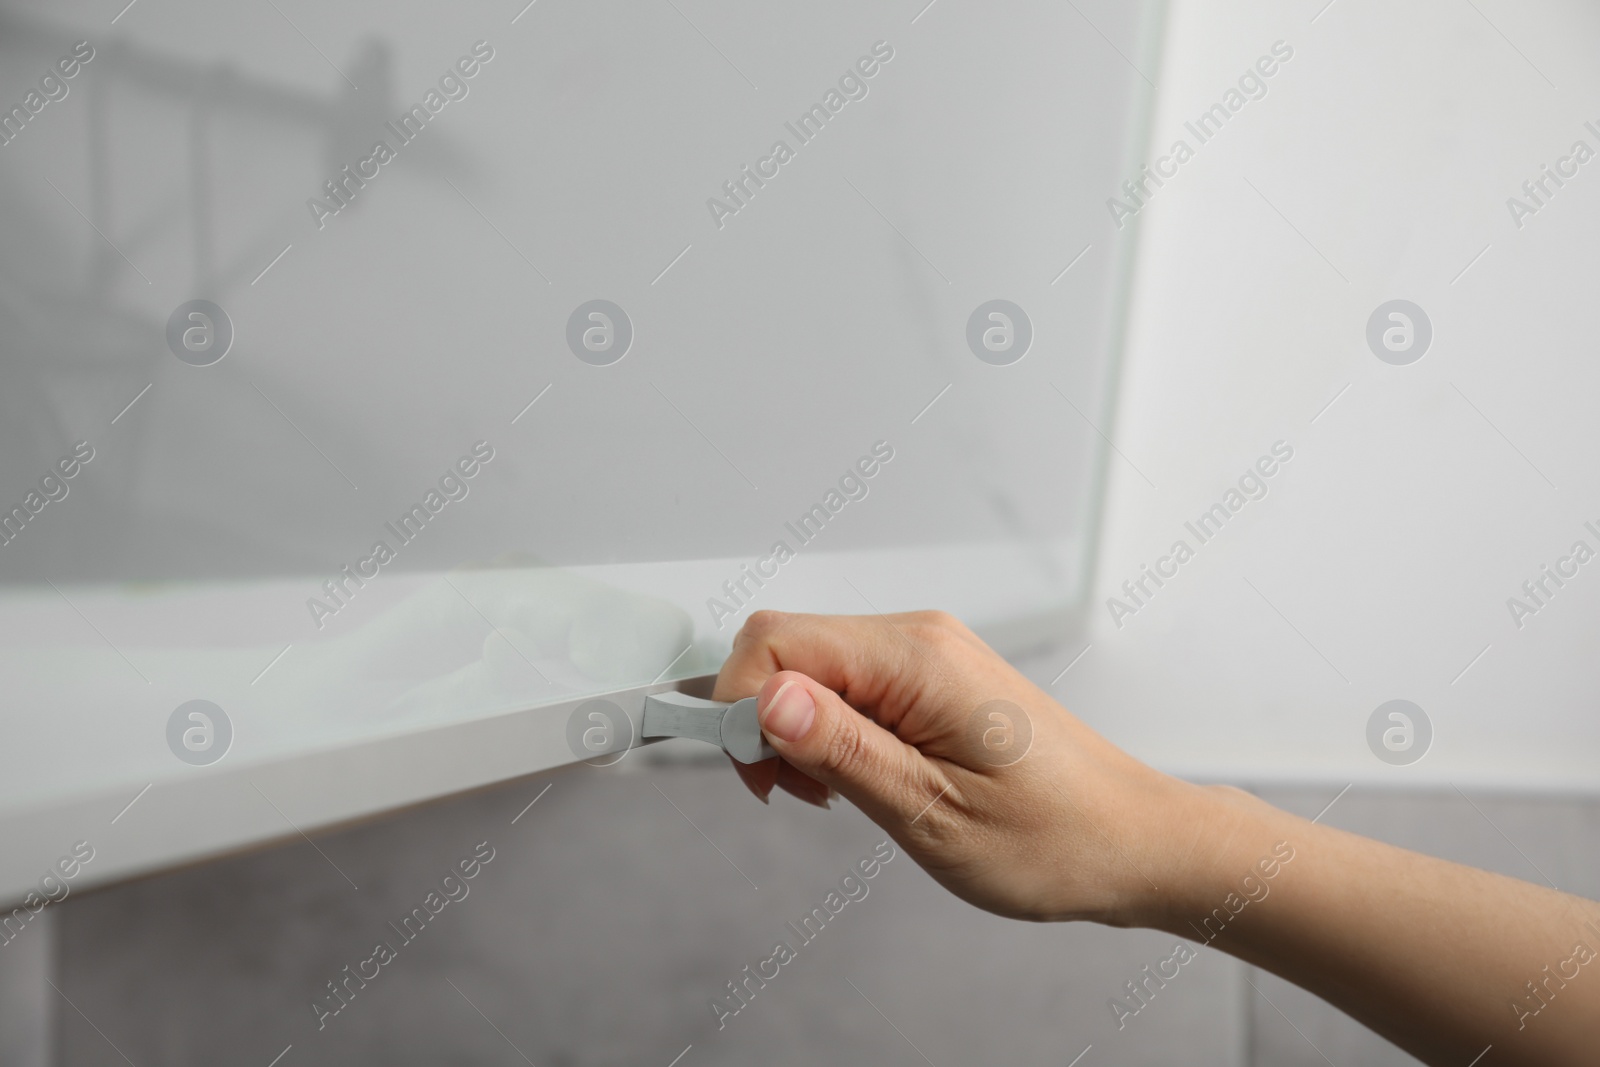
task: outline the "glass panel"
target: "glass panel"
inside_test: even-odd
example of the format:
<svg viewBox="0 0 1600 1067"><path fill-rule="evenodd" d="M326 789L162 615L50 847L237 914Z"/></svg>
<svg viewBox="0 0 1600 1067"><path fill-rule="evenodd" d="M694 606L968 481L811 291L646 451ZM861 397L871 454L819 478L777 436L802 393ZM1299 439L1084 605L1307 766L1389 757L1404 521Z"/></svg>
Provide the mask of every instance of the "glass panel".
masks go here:
<svg viewBox="0 0 1600 1067"><path fill-rule="evenodd" d="M1130 228L1107 238L1104 200L1139 153L1153 25L1147 5L1006 3L893 16L838 1L774 10L724 2L637 4L208 4L191 1L130 5L110 26L99 4L8 5L0 18L0 99L12 110L0 151L1 508L9 510L0 557L2 655L22 714L0 764L4 802L185 773L188 700L222 708L244 762L713 669L744 615L760 606L858 612L944 605L980 623L1062 615L1078 598L1093 529Z"/></svg>

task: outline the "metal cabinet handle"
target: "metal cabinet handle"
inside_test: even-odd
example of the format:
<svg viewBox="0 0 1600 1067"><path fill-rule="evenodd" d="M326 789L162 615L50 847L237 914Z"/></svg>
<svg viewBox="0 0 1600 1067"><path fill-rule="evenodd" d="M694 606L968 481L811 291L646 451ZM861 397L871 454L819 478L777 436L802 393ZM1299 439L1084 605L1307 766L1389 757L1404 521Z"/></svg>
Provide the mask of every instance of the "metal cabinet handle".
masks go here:
<svg viewBox="0 0 1600 1067"><path fill-rule="evenodd" d="M757 714L757 698L751 697L730 704L696 697L679 692L670 691L647 695L644 704L641 737L685 737L717 745L740 763L749 764L776 757L777 753L765 740L761 732Z"/></svg>

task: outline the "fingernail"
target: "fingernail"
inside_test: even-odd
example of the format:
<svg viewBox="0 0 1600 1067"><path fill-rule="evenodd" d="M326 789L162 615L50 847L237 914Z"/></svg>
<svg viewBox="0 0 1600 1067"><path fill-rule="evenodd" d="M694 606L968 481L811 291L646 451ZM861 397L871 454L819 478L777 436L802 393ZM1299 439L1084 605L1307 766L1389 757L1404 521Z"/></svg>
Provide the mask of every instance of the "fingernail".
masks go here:
<svg viewBox="0 0 1600 1067"><path fill-rule="evenodd" d="M760 786L746 781L746 787L750 793L765 804L770 804L768 797L771 787L770 785L764 790Z"/></svg>
<svg viewBox="0 0 1600 1067"><path fill-rule="evenodd" d="M759 720L764 731L784 741L796 742L804 738L811 728L815 718L815 704L809 692L795 681L791 680L784 683L763 708L759 710Z"/></svg>

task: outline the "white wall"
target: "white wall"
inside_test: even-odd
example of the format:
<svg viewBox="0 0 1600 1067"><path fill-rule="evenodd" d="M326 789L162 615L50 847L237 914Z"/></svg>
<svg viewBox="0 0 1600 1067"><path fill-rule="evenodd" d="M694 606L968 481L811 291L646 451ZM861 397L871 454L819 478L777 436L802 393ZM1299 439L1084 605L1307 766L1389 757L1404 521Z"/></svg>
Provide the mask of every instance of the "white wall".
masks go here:
<svg viewBox="0 0 1600 1067"><path fill-rule="evenodd" d="M1351 0L1281 4L1188 0L1174 4L1152 141L1163 150L1197 116L1280 38L1295 49L1261 99L1247 104L1141 211L1140 273L1115 440L1131 464L1116 460L1088 652L1055 689L1083 717L1144 757L1190 773L1585 789L1600 784L1593 647L1600 638L1600 562L1591 563L1519 630L1505 601L1580 538L1600 549L1583 521L1600 519L1594 455L1593 246L1600 221L1600 162L1590 163L1518 231L1505 200L1579 139L1600 150L1584 120L1600 120L1600 80L1592 64L1600 13L1579 3L1381 4ZM1186 532L1182 529L1278 439L1296 449L1264 500L1249 504L1120 630L1103 601ZM1377 705L1398 697L1417 702L1436 729L1432 751L1414 766L1388 767L1367 749L1365 723ZM1431 350L1409 367L1380 363L1363 339L1367 316L1392 297L1419 303L1435 325Z"/></svg>

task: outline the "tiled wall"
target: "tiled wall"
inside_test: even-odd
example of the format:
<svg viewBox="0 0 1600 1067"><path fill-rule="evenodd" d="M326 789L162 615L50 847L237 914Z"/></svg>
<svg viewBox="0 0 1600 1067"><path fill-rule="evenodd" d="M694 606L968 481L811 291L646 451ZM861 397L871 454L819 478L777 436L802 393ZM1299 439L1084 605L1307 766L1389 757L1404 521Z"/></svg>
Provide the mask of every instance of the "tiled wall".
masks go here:
<svg viewBox="0 0 1600 1067"><path fill-rule="evenodd" d="M316 839L75 898L58 909L53 1001L54 1062L81 1067L123 1064L269 1064L290 1045L279 1067L325 1064L672 1064L718 1064L1071 1064L1112 1064L1261 1065L1414 1063L1351 1021L1283 982L1206 949L1119 1032L1106 1001L1143 966L1171 952L1171 936L1074 924L1039 926L997 919L956 901L900 855L720 1031L707 1002L788 932L884 836L848 804L823 813L780 795L764 809L719 762L659 763L633 758L617 769L580 768L510 785ZM1351 792L1323 816L1326 822L1409 846L1592 896L1600 895L1600 805L1571 801ZM387 930L483 840L496 850L461 901L449 904L410 945ZM400 946L394 960L319 1031L311 1002L343 966L368 956L379 938ZM1337 790L1270 791L1271 801L1311 816Z"/></svg>
<svg viewBox="0 0 1600 1067"><path fill-rule="evenodd" d="M1590 799L1521 798L1450 792L1439 794L1364 793L1353 789L1328 811L1321 822L1407 848L1558 888L1590 899L1600 899L1600 802ZM1251 968L1250 976L1261 991L1250 1011L1251 1065L1326 1067L1328 1062L1375 1067L1418 1063L1340 1013L1277 977ZM1310 818L1328 802L1328 790L1258 790L1269 802ZM1484 1058L1484 1064L1518 1061Z"/></svg>

